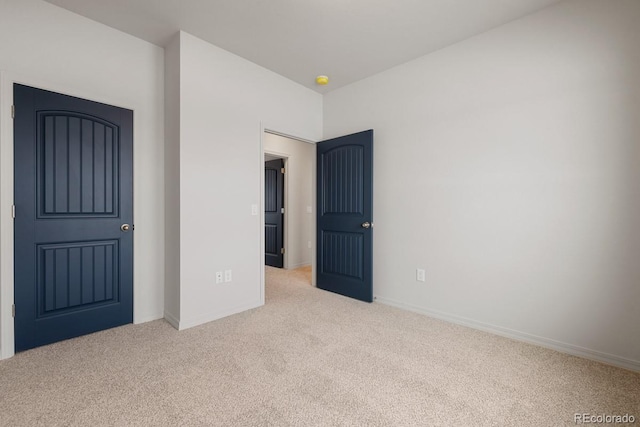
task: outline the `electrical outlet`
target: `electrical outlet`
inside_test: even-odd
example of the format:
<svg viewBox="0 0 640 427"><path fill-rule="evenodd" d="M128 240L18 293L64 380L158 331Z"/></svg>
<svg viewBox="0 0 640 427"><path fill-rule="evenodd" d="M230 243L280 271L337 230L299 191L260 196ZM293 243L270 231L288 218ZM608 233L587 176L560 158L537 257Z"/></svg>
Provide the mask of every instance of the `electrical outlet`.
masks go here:
<svg viewBox="0 0 640 427"><path fill-rule="evenodd" d="M257 216L258 214L258 205L256 204L252 204L251 207L251 215L253 216Z"/></svg>
<svg viewBox="0 0 640 427"><path fill-rule="evenodd" d="M232 280L232 270L225 270L224 273L224 282L231 282Z"/></svg>
<svg viewBox="0 0 640 427"><path fill-rule="evenodd" d="M417 270L416 268L416 280L421 282L425 282L426 280L426 273L424 269L422 269L418 268Z"/></svg>
<svg viewBox="0 0 640 427"><path fill-rule="evenodd" d="M219 271L215 273L215 278L216 284L224 283L223 282L223 272L221 271Z"/></svg>

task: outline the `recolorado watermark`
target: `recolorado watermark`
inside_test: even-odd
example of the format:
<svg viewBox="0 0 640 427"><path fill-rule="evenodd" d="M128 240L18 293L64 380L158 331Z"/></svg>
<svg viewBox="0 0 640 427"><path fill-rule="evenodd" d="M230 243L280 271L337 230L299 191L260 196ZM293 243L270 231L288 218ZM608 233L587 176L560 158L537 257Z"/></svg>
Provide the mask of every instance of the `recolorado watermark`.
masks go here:
<svg viewBox="0 0 640 427"><path fill-rule="evenodd" d="M574 420L575 424L634 424L636 420L635 416L631 414L618 415L616 414L602 414L580 413L574 413Z"/></svg>

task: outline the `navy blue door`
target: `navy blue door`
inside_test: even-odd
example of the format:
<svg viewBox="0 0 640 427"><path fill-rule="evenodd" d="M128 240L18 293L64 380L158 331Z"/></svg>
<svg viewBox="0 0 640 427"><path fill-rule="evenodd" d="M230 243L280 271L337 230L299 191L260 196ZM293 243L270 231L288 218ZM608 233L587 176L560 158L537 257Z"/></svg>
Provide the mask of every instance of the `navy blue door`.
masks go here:
<svg viewBox="0 0 640 427"><path fill-rule="evenodd" d="M15 278L15 349L19 351L132 322L133 308L133 226L132 169L133 111L16 84L14 88L15 119L14 128Z"/></svg>
<svg viewBox="0 0 640 427"><path fill-rule="evenodd" d="M276 160L265 162L265 265L281 268L283 267L283 215L282 211L283 207L284 179L283 168L283 159Z"/></svg>
<svg viewBox="0 0 640 427"><path fill-rule="evenodd" d="M373 181L373 129L362 132L317 143L317 287L368 302L373 301L372 275Z"/></svg>

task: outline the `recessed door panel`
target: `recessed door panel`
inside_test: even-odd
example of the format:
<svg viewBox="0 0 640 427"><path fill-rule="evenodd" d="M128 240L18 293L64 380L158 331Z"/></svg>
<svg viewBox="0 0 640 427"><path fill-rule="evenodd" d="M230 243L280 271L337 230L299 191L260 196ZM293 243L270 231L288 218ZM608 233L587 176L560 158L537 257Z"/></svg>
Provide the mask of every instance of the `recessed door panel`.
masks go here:
<svg viewBox="0 0 640 427"><path fill-rule="evenodd" d="M279 251L278 242L278 229L277 224L265 224L265 251L266 255L277 256Z"/></svg>
<svg viewBox="0 0 640 427"><path fill-rule="evenodd" d="M277 160L275 166L267 164L265 168L265 213L276 213L278 210L278 172L277 167L282 163Z"/></svg>
<svg viewBox="0 0 640 427"><path fill-rule="evenodd" d="M340 215L350 214L362 216L364 203L364 147L357 145L345 145L330 149L322 155L323 168L322 173L323 180L322 185L327 190L323 192L322 214L327 215L335 214Z"/></svg>
<svg viewBox="0 0 640 427"><path fill-rule="evenodd" d="M80 309L86 309L100 304L115 303L119 302L119 279L117 262L119 258L118 240L97 242L84 242L57 244L44 244L38 245L38 252L37 275L38 281L37 292L38 307L37 318L68 313Z"/></svg>
<svg viewBox="0 0 640 427"><path fill-rule="evenodd" d="M58 218L68 216L90 216L113 217L118 215L118 198L119 129L114 124L99 120L94 117L58 111L37 111L38 135L42 135L37 148L37 161L36 170L39 184L38 211L38 218Z"/></svg>
<svg viewBox="0 0 640 427"><path fill-rule="evenodd" d="M364 243L363 233L347 233L345 232L322 230L323 242L323 249L321 271L323 274L351 278L358 280L364 280L364 267L363 263Z"/></svg>

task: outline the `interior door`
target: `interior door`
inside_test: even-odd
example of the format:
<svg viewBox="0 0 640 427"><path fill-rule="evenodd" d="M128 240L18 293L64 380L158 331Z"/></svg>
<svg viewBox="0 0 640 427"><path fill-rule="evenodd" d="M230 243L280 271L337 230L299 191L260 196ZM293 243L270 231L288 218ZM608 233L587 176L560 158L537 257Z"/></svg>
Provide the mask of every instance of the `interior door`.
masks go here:
<svg viewBox="0 0 640 427"><path fill-rule="evenodd" d="M373 218L373 129L363 132L323 141L317 144L317 287L371 303L373 299L372 268Z"/></svg>
<svg viewBox="0 0 640 427"><path fill-rule="evenodd" d="M282 159L265 162L265 265L282 268L284 263L284 249L283 240L284 232L283 213L284 179L283 169L284 165Z"/></svg>
<svg viewBox="0 0 640 427"><path fill-rule="evenodd" d="M133 322L133 189L132 175L133 111L16 84L14 88L15 117L14 121L15 285L15 348L19 351L65 339Z"/></svg>

